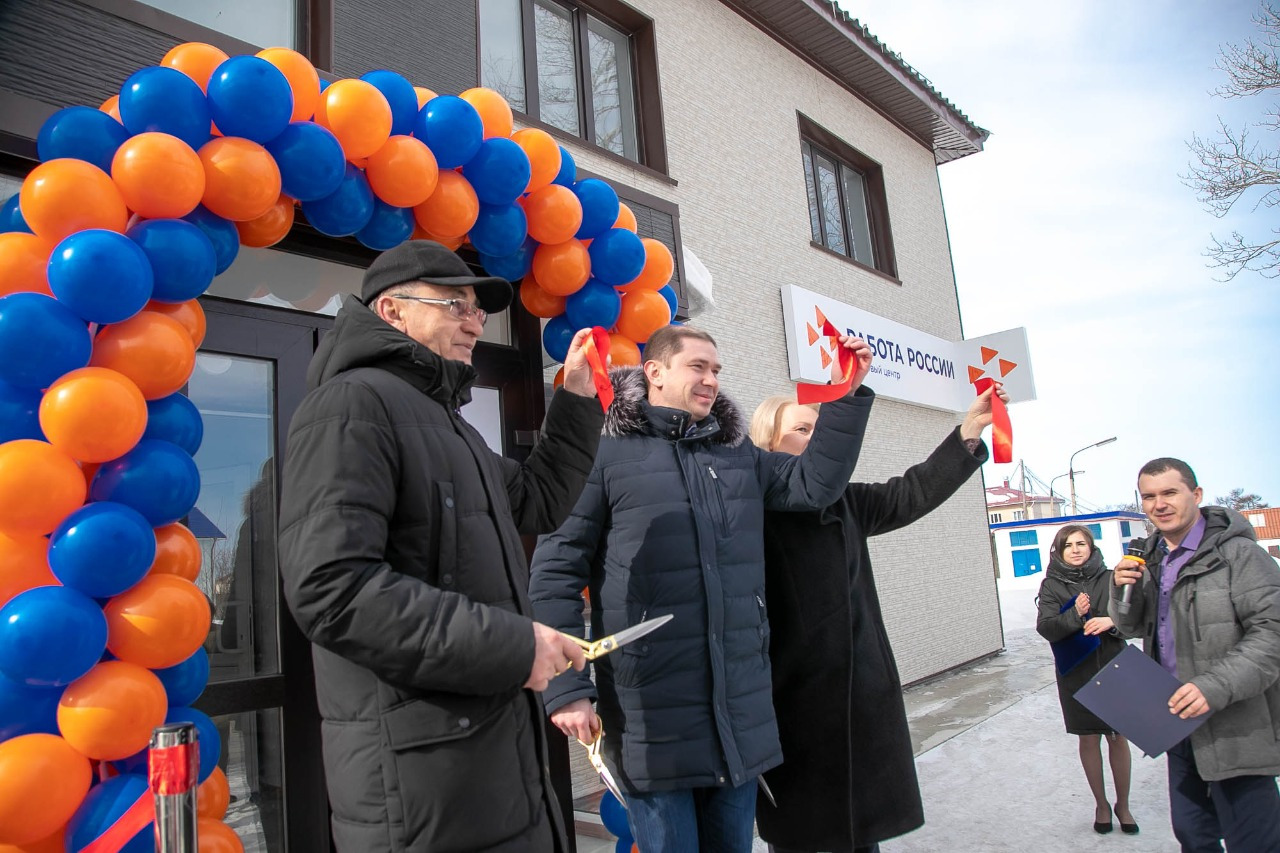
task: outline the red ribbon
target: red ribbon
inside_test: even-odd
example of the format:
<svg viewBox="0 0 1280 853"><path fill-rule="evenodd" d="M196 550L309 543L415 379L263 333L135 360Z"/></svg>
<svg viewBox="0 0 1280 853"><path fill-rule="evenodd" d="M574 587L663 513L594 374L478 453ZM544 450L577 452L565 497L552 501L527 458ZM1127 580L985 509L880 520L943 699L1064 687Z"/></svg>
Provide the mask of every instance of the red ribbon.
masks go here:
<svg viewBox="0 0 1280 853"><path fill-rule="evenodd" d="M1012 426L1007 407L997 392L993 392L991 396L991 405L993 420L993 432L992 436L993 454L993 461L997 463L1008 463L1012 461L1012 445L1013 441ZM975 380L974 385L979 396L994 385L994 381L989 377L983 377Z"/></svg>
<svg viewBox="0 0 1280 853"><path fill-rule="evenodd" d="M145 790L138 798L116 821L88 845L81 849L81 853L117 853L154 819L154 799L150 790Z"/></svg>
<svg viewBox="0 0 1280 853"><path fill-rule="evenodd" d="M609 333L601 327L597 326L591 329L591 333L583 345L583 351L591 370L592 380L603 410L607 411L614 399L614 390L608 374L607 358L611 346Z"/></svg>
<svg viewBox="0 0 1280 853"><path fill-rule="evenodd" d="M183 794L196 787L198 780L198 747L195 742L168 747L151 749L149 753L149 778L151 793L159 795L174 795Z"/></svg>
<svg viewBox="0 0 1280 853"><path fill-rule="evenodd" d="M839 333L829 320L825 320L822 329L823 335L831 339L832 343L838 354L839 364L843 372L843 377L839 382L831 384L818 384L801 382L797 384L797 402L801 405L834 401L846 395L851 387L856 360L852 351L838 344Z"/></svg>

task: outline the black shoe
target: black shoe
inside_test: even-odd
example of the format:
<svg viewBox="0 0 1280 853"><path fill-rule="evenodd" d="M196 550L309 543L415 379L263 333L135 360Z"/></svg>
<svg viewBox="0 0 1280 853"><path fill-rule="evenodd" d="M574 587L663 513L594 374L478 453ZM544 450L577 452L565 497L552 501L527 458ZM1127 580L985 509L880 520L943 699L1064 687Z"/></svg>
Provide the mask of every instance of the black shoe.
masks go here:
<svg viewBox="0 0 1280 853"><path fill-rule="evenodd" d="M1105 822L1095 821L1093 825L1094 831L1099 834L1107 834L1113 831L1113 826L1110 814Z"/></svg>
<svg viewBox="0 0 1280 853"><path fill-rule="evenodd" d="M1135 823L1125 823L1117 818L1122 833L1133 835L1139 834L1141 828Z"/></svg>

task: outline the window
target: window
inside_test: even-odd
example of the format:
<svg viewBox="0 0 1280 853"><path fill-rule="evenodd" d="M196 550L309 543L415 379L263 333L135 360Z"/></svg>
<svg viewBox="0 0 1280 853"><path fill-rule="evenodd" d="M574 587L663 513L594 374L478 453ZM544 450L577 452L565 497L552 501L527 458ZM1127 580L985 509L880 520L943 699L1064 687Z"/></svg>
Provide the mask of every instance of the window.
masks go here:
<svg viewBox="0 0 1280 853"><path fill-rule="evenodd" d="M1011 547L1019 547L1034 546L1038 545L1037 531L1032 530L1030 531L1010 531L1010 543Z"/></svg>
<svg viewBox="0 0 1280 853"><path fill-rule="evenodd" d="M1274 558L1280 558L1280 546L1274 545L1269 545L1266 550L1268 554Z"/></svg>
<svg viewBox="0 0 1280 853"><path fill-rule="evenodd" d="M624 158L662 170L666 168L657 109L656 55L653 49L652 22L616 0L597 0L590 7L575 0L479 0L480 83L503 94L514 109L545 124L585 140Z"/></svg>
<svg viewBox="0 0 1280 853"><path fill-rule="evenodd" d="M1120 524L1121 538L1128 540L1131 536L1131 526L1129 521L1121 521Z"/></svg>
<svg viewBox="0 0 1280 853"><path fill-rule="evenodd" d="M297 48L298 0L140 0L144 4L216 31L264 48L278 46Z"/></svg>
<svg viewBox="0 0 1280 853"><path fill-rule="evenodd" d="M896 264L890 238L888 212L881 166L801 115L800 120L802 159L813 243L891 277L896 277Z"/></svg>
<svg viewBox="0 0 1280 853"><path fill-rule="evenodd" d="M1014 577L1020 577L1037 573L1042 570L1039 551L1033 548L1012 551L1012 556L1014 567Z"/></svg>
<svg viewBox="0 0 1280 853"><path fill-rule="evenodd" d="M989 516L989 523L994 524L1001 523L1002 519L1002 515L999 513L990 513Z"/></svg>
<svg viewBox="0 0 1280 853"><path fill-rule="evenodd" d="M1013 520L1016 521L1025 520L1025 512L1022 510L1015 510L1013 513Z"/></svg>
<svg viewBox="0 0 1280 853"><path fill-rule="evenodd" d="M1102 539L1101 524L1089 524L1084 526L1090 531L1096 543Z"/></svg>
<svg viewBox="0 0 1280 853"><path fill-rule="evenodd" d="M1260 514L1250 514L1248 517L1253 527L1260 528L1265 527L1265 515L1258 513Z"/></svg>

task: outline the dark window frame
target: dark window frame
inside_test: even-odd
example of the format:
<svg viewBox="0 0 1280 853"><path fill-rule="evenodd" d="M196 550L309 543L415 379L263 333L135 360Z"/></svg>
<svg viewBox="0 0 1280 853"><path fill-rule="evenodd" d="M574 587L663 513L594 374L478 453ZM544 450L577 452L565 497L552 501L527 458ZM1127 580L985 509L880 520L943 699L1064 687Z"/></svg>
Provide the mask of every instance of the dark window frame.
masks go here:
<svg viewBox="0 0 1280 853"><path fill-rule="evenodd" d="M882 165L863 154L826 129L802 114L797 114L802 154L807 151L811 169L814 155L821 155L859 173L864 180L866 208L874 265L863 262L811 239L810 245L895 283L901 285L894 251L883 169ZM844 196L844 181L836 180L836 187L841 209L847 219L847 205ZM819 199L818 210L821 233L827 233L823 209ZM852 241L848 223L842 223L847 247ZM806 174L806 182L812 177Z"/></svg>
<svg viewBox="0 0 1280 853"><path fill-rule="evenodd" d="M655 29L653 20L618 0L552 0L570 10L576 50L576 77L580 123L583 129L582 135L573 135L541 120L538 101L536 36L533 24L534 0L520 0L522 22L525 111L513 110L521 124L542 129L560 138L592 146L592 152L665 179L669 176L660 91ZM596 144L594 117L590 100L588 16L592 16L627 35L631 43L631 69L635 99L637 159L632 160ZM482 37L477 14L477 80L482 80L481 58L483 54Z"/></svg>

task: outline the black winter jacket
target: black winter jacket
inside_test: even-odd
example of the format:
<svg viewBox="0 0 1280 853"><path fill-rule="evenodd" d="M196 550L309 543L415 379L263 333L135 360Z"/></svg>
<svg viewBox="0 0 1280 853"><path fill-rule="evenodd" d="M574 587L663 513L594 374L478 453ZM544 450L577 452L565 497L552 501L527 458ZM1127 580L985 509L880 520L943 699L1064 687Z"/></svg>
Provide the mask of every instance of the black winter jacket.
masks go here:
<svg viewBox="0 0 1280 853"><path fill-rule="evenodd" d="M757 821L761 837L780 848L841 851L864 847L920 827L924 820L901 684L877 595L866 539L909 525L945 503L987 459L985 445L971 454L955 429L925 461L884 483L850 483L839 500L818 513L765 513L766 598L772 625L771 655L774 698L784 757L782 765L765 775L778 806L762 795L757 802Z"/></svg>
<svg viewBox="0 0 1280 853"><path fill-rule="evenodd" d="M602 417L598 401L559 391L550 405L541 440L524 465L495 455L459 413L476 374L470 366L440 357L388 325L352 297L347 300L310 366L311 390L292 421L284 472L280 525L280 564L288 605L312 644L335 845L342 852L524 850L566 848L560 812L548 782L541 702L523 687L535 658L526 563L519 535L553 530L569 511L591 467Z"/></svg>
<svg viewBox="0 0 1280 853"><path fill-rule="evenodd" d="M530 594L539 621L582 636L583 586L590 586L593 637L601 637L649 618L673 613L671 623L595 663L596 685L583 673L570 672L554 681L544 697L549 713L579 698L597 698L605 733L605 751L624 789L640 793L697 787L745 784L782 760L770 692L769 630L764 593L763 522L764 510L812 510L831 504L843 491L852 472L874 395L864 387L853 397L825 405L808 450L800 456L760 451L747 438L742 418L732 401L719 396L709 417L694 425L688 412L649 405L644 375L634 368L612 371L617 397L606 418L606 432L588 483L568 522L540 543L534 556Z"/></svg>

